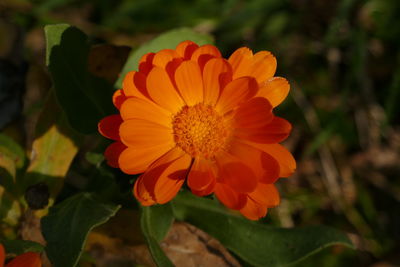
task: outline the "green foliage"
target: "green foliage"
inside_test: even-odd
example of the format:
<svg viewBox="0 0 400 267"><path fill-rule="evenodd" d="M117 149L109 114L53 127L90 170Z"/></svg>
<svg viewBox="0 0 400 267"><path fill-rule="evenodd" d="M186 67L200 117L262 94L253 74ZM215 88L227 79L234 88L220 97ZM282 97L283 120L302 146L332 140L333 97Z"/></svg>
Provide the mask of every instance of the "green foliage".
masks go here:
<svg viewBox="0 0 400 267"><path fill-rule="evenodd" d="M13 226L18 224L18 219L20 215L20 206L17 200L19 191L18 189L19 185L17 182L17 166L22 167L24 159L24 155L20 150L20 146L15 143L12 139L4 135L0 135L0 141L4 141L0 145L0 219L4 225L11 225Z"/></svg>
<svg viewBox="0 0 400 267"><path fill-rule="evenodd" d="M13 160L15 163L16 168L22 168L26 162L26 158L25 153L22 147L11 138L8 136L4 134L0 134L0 153L5 156Z"/></svg>
<svg viewBox="0 0 400 267"><path fill-rule="evenodd" d="M88 152L85 156L86 160L90 163L97 166L103 161L104 161L104 155L99 153Z"/></svg>
<svg viewBox="0 0 400 267"><path fill-rule="evenodd" d="M53 94L51 94L47 99L39 117L35 130L34 141L32 145L32 155L31 160L26 172L23 183L24 190L29 186L40 182L44 182L50 187L50 191L53 197L58 193L64 181L64 178L70 166L70 165L78 150L79 140L79 135L70 128L66 120L64 113L60 108ZM59 154L57 151L63 151Z"/></svg>
<svg viewBox="0 0 400 267"><path fill-rule="evenodd" d="M326 247L339 244L352 248L353 246L347 236L337 230L324 226L313 226L289 229L273 227L249 221L237 216L233 214L228 214L215 202L211 200L197 197L189 193L181 193L173 202L173 207L174 213L177 219L187 221L205 231L216 238L226 247L232 251L244 260L254 266L286 266L297 262L317 252Z"/></svg>
<svg viewBox="0 0 400 267"><path fill-rule="evenodd" d="M164 238L173 222L173 214L172 209L170 204L165 204L167 205L148 207L142 207L141 224L141 228L146 240L150 251L154 261L160 267L166 267L173 266L172 262L168 258L164 253L161 248L158 242L159 242Z"/></svg>
<svg viewBox="0 0 400 267"><path fill-rule="evenodd" d="M0 153L0 174L2 178L0 181L0 186L2 186L10 192L13 192L15 195L15 190L16 170L15 161L11 158L1 152Z"/></svg>
<svg viewBox="0 0 400 267"><path fill-rule="evenodd" d="M179 195L174 201L171 215L171 205L142 208L141 227L156 263L161 266L172 266L159 245L175 218L192 223L218 239L246 264L253 266L336 266L371 265L373 260L393 264L392 259L400 239L398 232L400 187L398 162L400 73L399 0L364 0L317 1L261 0L196 0L192 1L172 0L166 4L164 0L137 1L125 0L106 1L88 0L9 0L5 5L8 15L0 20L0 51L9 45L5 41L13 39L14 32L26 32L26 43L21 51L17 45L10 54L14 63L22 55L28 64L39 65L32 58L39 54L34 47L36 30L45 24L62 22L75 23L89 34L90 38L76 28L65 24L47 26L45 30L48 48L46 57L57 101L62 110L45 107L39 120L37 134L21 131L21 126L35 117L31 109L24 111L24 118L0 135L0 217L2 224L0 236L9 236L10 227L20 234L21 221L26 211L20 196L26 186L41 181L55 187L51 190L54 200L82 198L81 191L96 194L96 204L121 203L129 209L137 209L131 190L135 178L105 166L103 153L108 140L99 145L98 138L84 139L69 129L68 124L76 131L86 134L96 133L98 119L116 112L111 103L112 86L88 73L87 59L92 41L128 45L134 48L115 86L120 89L126 71L137 70L138 60L143 54L174 47L181 41L190 39L202 44L215 42L225 56L242 46L247 46L254 51L269 50L278 58L277 75L288 78L292 87L290 97L274 111L292 123L294 133L288 143L298 162L300 171L293 182L280 180L279 185L284 200L281 207L272 211L264 222L256 223L247 221L209 199L200 199L188 194ZM277 228L273 225L311 225L317 223L351 231L364 251L342 250L336 246L308 257L326 247L335 244L351 246L344 234L327 227ZM64 219L71 223L72 208L64 202L49 214L67 214ZM81 238L69 247L75 249L73 257L90 258L89 253L79 254L86 238ZM59 262L67 258L53 241L47 245ZM339 199L334 196L329 185L330 179L336 179L339 185ZM64 230L59 228L48 234L55 241ZM15 23L18 29L3 33L4 25ZM136 220L132 231L131 236L140 235ZM116 225L107 221L108 233ZM24 132L22 137L14 137L15 132ZM151 37L161 33L159 37L147 42ZM76 211L82 206L75 200ZM26 82L31 83L30 71ZM320 155L321 149L330 153ZM28 147L20 147L26 140Z"/></svg>
<svg viewBox="0 0 400 267"><path fill-rule="evenodd" d="M74 196L51 208L48 215L42 218L41 222L43 235L47 241L46 252L51 262L58 267L64 267L76 266L83 249L88 233L95 227L104 223L117 213L120 206L109 203L103 203L101 199L96 199L94 195L87 193L81 193Z"/></svg>
<svg viewBox="0 0 400 267"><path fill-rule="evenodd" d="M174 220L171 204L167 203L169 204L146 207L142 207L142 226L147 227L149 235L155 238L158 242L162 241L168 232Z"/></svg>
<svg viewBox="0 0 400 267"><path fill-rule="evenodd" d="M54 88L58 101L65 112L69 122L74 129L80 132L87 134L96 132L98 121L107 115L112 114L114 109L110 100L113 92L112 87L105 81L90 74L87 69L87 59L89 51L89 44L86 35L78 29L65 24L60 24L56 25L50 25L45 27L46 41L47 48L46 53L46 62L53 80Z"/></svg>
<svg viewBox="0 0 400 267"><path fill-rule="evenodd" d="M150 41L144 44L137 49L131 53L123 69L117 82L116 83L116 87L121 88L123 79L127 72L139 69L138 68L138 64L141 57L145 54L151 52L157 52L163 49L172 49L176 47L179 43L186 40L190 40L195 42L200 45L213 43L212 39L209 35L197 33L190 29L186 28L176 29L162 34Z"/></svg>

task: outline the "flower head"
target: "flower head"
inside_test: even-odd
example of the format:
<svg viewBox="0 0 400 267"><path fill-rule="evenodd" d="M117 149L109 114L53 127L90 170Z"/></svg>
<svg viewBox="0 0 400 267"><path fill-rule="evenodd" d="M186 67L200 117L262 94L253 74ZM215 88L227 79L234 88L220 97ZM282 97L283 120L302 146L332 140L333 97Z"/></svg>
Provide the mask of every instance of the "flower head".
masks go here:
<svg viewBox="0 0 400 267"><path fill-rule="evenodd" d="M132 71L127 74L123 82L123 88L114 93L113 102L120 114L106 117L99 122L99 131L102 135L115 141L105 151L106 160L110 166L119 168L127 174L135 174L144 173L135 181L134 194L143 206L166 203L176 195L185 181L193 193L199 196L214 194L225 206L239 211L248 218L255 220L265 216L268 208L279 204L280 197L273 183L280 177L289 177L297 166L291 154L279 143L288 137L291 128L290 123L274 115L273 108L281 103L289 93L289 85L285 78L273 77L276 69L276 59L270 52L262 51L255 54L247 48L239 48L227 59L222 58L220 51L214 46L208 45L199 46L191 41L186 41L179 44L175 49L165 49L155 53L148 53L141 58L138 71Z"/></svg>
<svg viewBox="0 0 400 267"><path fill-rule="evenodd" d="M28 267L41 267L42 265L41 259L39 253L31 252L27 252L20 255L19 255L6 264L5 267L23 267L21 266ZM0 244L0 267L4 267L5 257L5 252L4 248L2 244Z"/></svg>

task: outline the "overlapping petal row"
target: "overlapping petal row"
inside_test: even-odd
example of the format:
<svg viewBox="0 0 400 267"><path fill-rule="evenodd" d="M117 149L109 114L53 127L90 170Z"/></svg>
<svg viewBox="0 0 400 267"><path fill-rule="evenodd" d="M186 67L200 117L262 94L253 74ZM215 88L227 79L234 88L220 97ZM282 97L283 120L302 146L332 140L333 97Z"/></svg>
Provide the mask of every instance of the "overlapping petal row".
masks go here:
<svg viewBox="0 0 400 267"><path fill-rule="evenodd" d="M145 206L165 203L173 199L185 182L192 192L199 196L213 194L228 208L240 211L247 218L255 220L265 216L268 208L279 204L280 198L274 184L279 177L289 177L294 171L296 164L290 152L279 143L288 137L292 125L284 119L273 115L273 109L287 97L290 87L286 79L274 76L277 64L275 58L270 52L262 51L255 54L247 48L239 48L227 59L222 58L220 51L213 45L200 46L190 41L181 42L175 49L165 49L155 53L148 53L141 58L138 71L131 71L125 77L122 89L115 92L113 102L120 114L108 116L99 122L99 130L102 135L115 141L105 150L105 157L109 165L120 169L127 174L142 174L137 180L133 189L135 197Z"/></svg>

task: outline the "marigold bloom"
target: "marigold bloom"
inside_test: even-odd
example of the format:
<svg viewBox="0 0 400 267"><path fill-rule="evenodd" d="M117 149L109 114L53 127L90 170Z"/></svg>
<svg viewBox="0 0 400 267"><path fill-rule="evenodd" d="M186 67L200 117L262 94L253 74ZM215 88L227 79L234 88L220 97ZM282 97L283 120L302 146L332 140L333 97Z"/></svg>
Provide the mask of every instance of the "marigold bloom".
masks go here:
<svg viewBox="0 0 400 267"><path fill-rule="evenodd" d="M270 52L264 51L253 54L251 50L245 47L237 50L226 60L215 46L209 45L199 46L189 40L179 44L175 49L165 49L155 53L148 53L141 58L138 71L132 71L127 74L123 82L123 88L114 93L113 102L120 114L106 117L99 122L99 132L104 136L115 141L105 150L105 157L109 165L120 169L127 174L136 174L143 173L136 181L133 192L142 205L147 206L166 203L176 195L185 181L193 193L199 196L214 194L225 206L239 211L249 219L256 220L266 215L268 208L279 204L280 197L273 183L280 177L289 177L297 166L290 152L278 143L288 137L291 127L289 122L273 114L273 108L280 104L287 96L290 87L286 79L274 76L276 68L276 59Z"/></svg>
<svg viewBox="0 0 400 267"><path fill-rule="evenodd" d="M6 264L5 267L41 267L42 265L41 259L39 253L31 252L27 252L20 255L19 255ZM4 248L2 244L0 244L0 267L4 267L5 257L5 252Z"/></svg>

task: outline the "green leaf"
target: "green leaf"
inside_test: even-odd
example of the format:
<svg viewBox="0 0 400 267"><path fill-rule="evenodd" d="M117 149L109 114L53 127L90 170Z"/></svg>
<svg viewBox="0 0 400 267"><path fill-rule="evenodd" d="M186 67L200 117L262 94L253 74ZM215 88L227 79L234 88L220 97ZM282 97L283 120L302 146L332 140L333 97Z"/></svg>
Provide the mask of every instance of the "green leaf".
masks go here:
<svg viewBox="0 0 400 267"><path fill-rule="evenodd" d="M126 63L115 85L117 88L121 88L123 79L128 71L138 70L138 63L141 57L145 54L151 52L157 52L163 49L173 49L181 42L186 40L190 40L200 45L209 44L213 43L213 39L209 35L203 34L198 33L188 28L181 28L179 29L175 29L162 34L150 41L144 44L130 54Z"/></svg>
<svg viewBox="0 0 400 267"><path fill-rule="evenodd" d="M103 153L87 152L85 155L86 160L90 163L94 165L98 166L100 165L103 160L104 162L104 157Z"/></svg>
<svg viewBox="0 0 400 267"><path fill-rule="evenodd" d="M52 198L59 192L63 184L64 178L78 150L80 135L71 129L66 120L65 114L60 108L52 92L47 99L44 107L40 114L36 128L34 141L32 147L31 160L26 172L23 183L23 192L29 186L41 182L45 182L49 187Z"/></svg>
<svg viewBox="0 0 400 267"><path fill-rule="evenodd" d="M0 154L6 155L6 156L10 158L15 162L15 166L18 168L22 168L24 166L26 158L25 153L21 146L8 136L4 134L0 134Z"/></svg>
<svg viewBox="0 0 400 267"><path fill-rule="evenodd" d="M172 208L170 204L163 205L159 205L147 207L142 207L142 217L141 221L142 225L145 223L150 231L149 234L153 236L158 242L162 241L168 232L174 220Z"/></svg>
<svg viewBox="0 0 400 267"><path fill-rule="evenodd" d="M18 255L28 252L36 252L41 253L44 249L44 247L40 244L32 241L24 240L0 240L0 243L3 244L7 253Z"/></svg>
<svg viewBox="0 0 400 267"><path fill-rule="evenodd" d="M287 229L283 228L273 227L250 221L238 216L232 214L228 214L224 208L213 200L197 197L189 193L182 193L177 196L173 202L173 208L176 219L184 220L198 227L216 238L226 247L232 251L245 261L254 266L286 266L297 262L317 252L326 247L339 244L353 248L352 244L345 234L337 230L324 226L313 226Z"/></svg>
<svg viewBox="0 0 400 267"><path fill-rule="evenodd" d="M170 203L165 205L161 205L148 207L142 207L141 223L141 227L146 240L150 251L153 258L157 266L163 267L174 266L167 256L165 254L161 248L158 242L164 238L172 224L173 220L173 214L172 209Z"/></svg>
<svg viewBox="0 0 400 267"><path fill-rule="evenodd" d="M18 196L17 192L16 177L16 163L15 158L8 154L4 153L0 149L0 219L2 223L2 227L7 225L14 226L19 223L19 218L21 214L20 206L17 200Z"/></svg>
<svg viewBox="0 0 400 267"><path fill-rule="evenodd" d="M70 267L76 265L82 252L88 234L93 228L106 222L119 210L120 206L103 202L95 198L92 194L86 193L82 193L74 196L51 208L48 215L42 218L41 223L43 235L47 242L46 251L47 255L54 266L61 267Z"/></svg>
<svg viewBox="0 0 400 267"><path fill-rule="evenodd" d="M63 109L66 113L68 120L72 127L78 131L87 134L93 133L97 131L97 124L100 119L115 112L112 102L113 87L100 78L95 77L88 72L87 61L89 50L88 38L84 33L75 27L72 27L66 24L58 24L45 26L46 42L47 47L46 54L46 62L53 80L55 90L58 101Z"/></svg>
<svg viewBox="0 0 400 267"><path fill-rule="evenodd" d="M0 187L0 219L2 223L2 228L6 228L9 226L13 227L17 226L20 222L21 210L21 206L14 196L7 191L1 186Z"/></svg>
<svg viewBox="0 0 400 267"><path fill-rule="evenodd" d="M0 178L1 176L0 182L0 186L4 186L8 193L9 192L13 194L15 194L16 165L14 160L10 157L0 151Z"/></svg>

